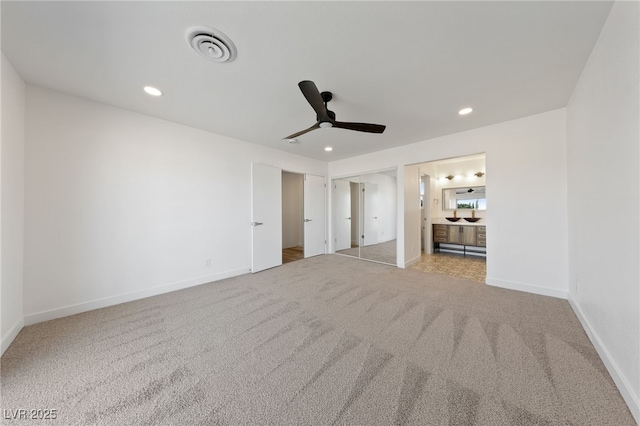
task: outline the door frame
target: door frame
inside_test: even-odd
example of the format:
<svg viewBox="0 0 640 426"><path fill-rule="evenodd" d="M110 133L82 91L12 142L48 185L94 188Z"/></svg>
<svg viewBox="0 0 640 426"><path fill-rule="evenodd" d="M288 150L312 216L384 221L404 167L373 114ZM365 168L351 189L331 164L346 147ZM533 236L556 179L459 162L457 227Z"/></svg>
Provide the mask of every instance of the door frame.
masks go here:
<svg viewBox="0 0 640 426"><path fill-rule="evenodd" d="M431 198L431 176L428 174L421 171L420 174L421 178L421 182L424 185L423 202L422 208L424 213L421 218L421 228L425 231L421 233L423 250L424 254L432 254L433 252L432 225L431 227L432 220L431 207L432 209Z"/></svg>

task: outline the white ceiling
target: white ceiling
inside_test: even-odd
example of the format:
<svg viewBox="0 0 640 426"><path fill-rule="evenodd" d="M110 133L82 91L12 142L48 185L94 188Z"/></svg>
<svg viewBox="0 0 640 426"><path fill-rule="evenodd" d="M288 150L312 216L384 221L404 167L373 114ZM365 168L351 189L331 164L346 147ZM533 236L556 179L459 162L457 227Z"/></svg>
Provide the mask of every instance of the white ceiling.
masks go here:
<svg viewBox="0 0 640 426"><path fill-rule="evenodd" d="M564 107L611 8L611 2L578 1L560 2L453 2L108 2L2 2L2 50L27 83L53 89L243 140L327 161L349 157ZM320 90L332 91L335 97L329 105L340 121L368 122L388 125L382 136L339 129L319 129L302 136L296 146L281 138L315 124L315 114L296 85L303 79L313 80ZM197 25L211 26L227 34L238 48L238 58L229 64L207 61L189 48L184 35L188 28ZM141 91L144 85L153 85L165 91L162 98L152 98ZM471 105L475 110L470 116L457 116L458 109ZM329 154L322 149L328 144L335 148Z"/></svg>

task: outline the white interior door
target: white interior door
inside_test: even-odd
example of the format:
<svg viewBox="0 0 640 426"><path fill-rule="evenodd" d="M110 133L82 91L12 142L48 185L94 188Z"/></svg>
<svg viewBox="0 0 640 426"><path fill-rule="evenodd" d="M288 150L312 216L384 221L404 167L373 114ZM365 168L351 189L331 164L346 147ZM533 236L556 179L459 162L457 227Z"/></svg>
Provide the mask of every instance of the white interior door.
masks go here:
<svg viewBox="0 0 640 426"><path fill-rule="evenodd" d="M251 269L253 273L277 266L282 265L282 172L279 168L253 163L252 168L252 261Z"/></svg>
<svg viewBox="0 0 640 426"><path fill-rule="evenodd" d="M349 181L345 180L334 180L333 196L334 216L333 220L334 240L334 250L337 251L347 249L351 247L351 186Z"/></svg>
<svg viewBox="0 0 640 426"><path fill-rule="evenodd" d="M304 257L306 258L322 254L325 254L326 240L325 226L326 220L325 196L326 190L324 177L306 174L304 184Z"/></svg>
<svg viewBox="0 0 640 426"><path fill-rule="evenodd" d="M378 243L378 203L379 199L378 194L378 185L370 183L362 183L364 191L363 195L364 237L363 246L373 245Z"/></svg>

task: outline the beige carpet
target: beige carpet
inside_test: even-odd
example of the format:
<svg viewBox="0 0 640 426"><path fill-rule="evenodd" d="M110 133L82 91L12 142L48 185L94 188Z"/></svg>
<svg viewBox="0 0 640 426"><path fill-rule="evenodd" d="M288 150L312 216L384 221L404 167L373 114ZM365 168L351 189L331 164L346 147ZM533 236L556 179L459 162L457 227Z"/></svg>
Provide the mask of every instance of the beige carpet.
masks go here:
<svg viewBox="0 0 640 426"><path fill-rule="evenodd" d="M2 409L57 409L57 421L33 421L34 424L168 425L213 424L331 425L336 424L384 425L399 424L430 425L509 425L565 424L582 425L633 425L632 417L567 302L562 300L489 287L460 279L392 267L330 254L298 261L274 269L44 323L24 328L2 358ZM4 419L5 424L27 424Z"/></svg>

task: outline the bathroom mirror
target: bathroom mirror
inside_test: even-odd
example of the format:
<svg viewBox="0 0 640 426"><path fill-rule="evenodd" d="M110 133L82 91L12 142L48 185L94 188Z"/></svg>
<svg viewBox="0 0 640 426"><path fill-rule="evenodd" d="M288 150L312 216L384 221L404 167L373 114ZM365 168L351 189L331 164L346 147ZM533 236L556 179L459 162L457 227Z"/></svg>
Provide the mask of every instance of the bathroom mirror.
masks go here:
<svg viewBox="0 0 640 426"><path fill-rule="evenodd" d="M485 186L466 186L468 187L450 188L446 188L442 189L442 210L462 210L466 209L473 210L486 210L486 199Z"/></svg>
<svg viewBox="0 0 640 426"><path fill-rule="evenodd" d="M397 264L396 242L397 230L397 188L396 169L337 179L332 180L333 229L334 247L336 253L395 265Z"/></svg>

